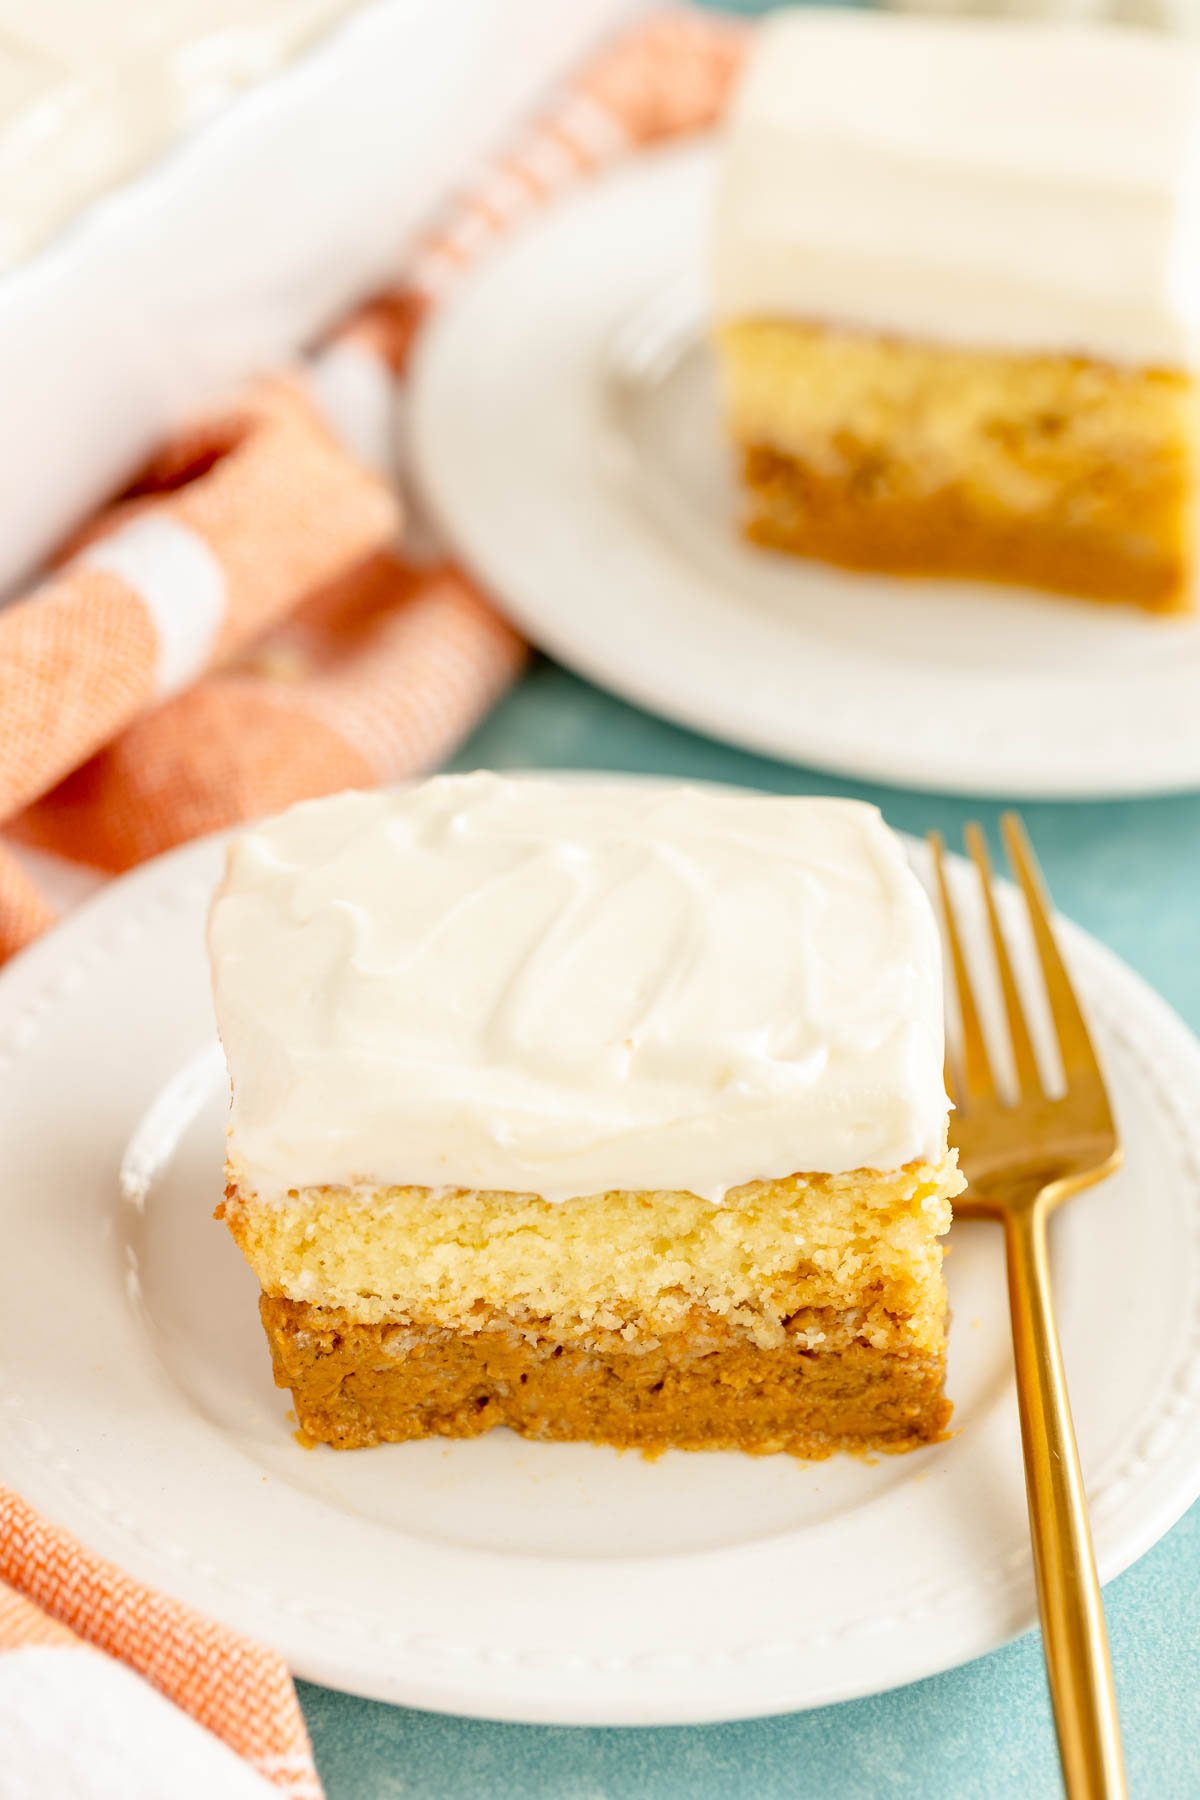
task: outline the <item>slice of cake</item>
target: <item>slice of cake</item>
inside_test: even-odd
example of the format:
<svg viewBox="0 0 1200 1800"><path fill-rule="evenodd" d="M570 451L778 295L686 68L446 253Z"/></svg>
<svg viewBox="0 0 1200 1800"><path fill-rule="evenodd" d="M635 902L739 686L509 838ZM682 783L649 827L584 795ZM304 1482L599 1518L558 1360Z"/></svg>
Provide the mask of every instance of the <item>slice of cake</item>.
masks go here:
<svg viewBox="0 0 1200 1800"><path fill-rule="evenodd" d="M773 547L861 569L1014 582L1167 612L1194 607L1200 304L1200 53L1174 40L1133 30L800 11L777 14L760 28L729 122L718 194L715 253L716 338L730 429L741 465L747 535Z"/></svg>
<svg viewBox="0 0 1200 1800"><path fill-rule="evenodd" d="M867 805L709 789L482 775L439 778L396 793L351 793L300 805L237 839L210 918L216 1008L233 1087L224 1217L258 1278L275 1371L309 1436L340 1448L507 1426L533 1438L824 1455L838 1447L910 1448L944 1429L945 1302L940 1243L960 1181L947 1147L938 938L930 908L897 840Z"/></svg>

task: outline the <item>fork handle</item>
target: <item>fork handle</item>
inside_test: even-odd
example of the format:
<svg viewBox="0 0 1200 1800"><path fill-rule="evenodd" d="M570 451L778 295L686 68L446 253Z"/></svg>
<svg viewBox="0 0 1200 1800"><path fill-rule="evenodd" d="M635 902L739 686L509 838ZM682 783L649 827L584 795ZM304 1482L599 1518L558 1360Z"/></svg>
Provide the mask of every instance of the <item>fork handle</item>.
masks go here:
<svg viewBox="0 0 1200 1800"><path fill-rule="evenodd" d="M1041 1197L1005 1216L1007 1264L1015 1364L1030 1523L1043 1641L1066 1792L1070 1800L1122 1800L1127 1791L1105 1622L1061 1350L1054 1317L1047 1252L1047 1203Z"/></svg>

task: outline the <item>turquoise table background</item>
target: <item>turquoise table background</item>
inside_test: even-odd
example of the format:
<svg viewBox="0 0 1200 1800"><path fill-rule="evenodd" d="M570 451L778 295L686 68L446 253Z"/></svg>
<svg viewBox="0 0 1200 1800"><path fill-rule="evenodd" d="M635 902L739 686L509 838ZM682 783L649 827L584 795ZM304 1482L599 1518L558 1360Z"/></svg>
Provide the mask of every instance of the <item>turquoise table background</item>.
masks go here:
<svg viewBox="0 0 1200 1800"><path fill-rule="evenodd" d="M443 1717L362 1701L302 1683L301 1696L330 1800L733 1800L1005 1800L1058 1794L1057 1755L1036 1633L972 1665L873 1699L759 1722L652 1730L542 1728ZM1130 962L1200 1031L1200 795L1110 804L1034 805L1023 808L1059 906ZM454 766L597 768L726 780L778 791L855 795L878 802L893 826L919 835L936 826L956 841L966 818L979 817L994 831L998 806L866 786L736 752L651 718L546 663L538 663L465 748ZM1107 1587L1106 1599L1133 1795L1178 1800L1200 1797L1200 1510L1198 1506L1142 1561Z"/></svg>
<svg viewBox="0 0 1200 1800"><path fill-rule="evenodd" d="M786 1800L1040 1800L1062 1792L1039 1638L1035 1633L962 1669L865 1701L754 1722L690 1728L616 1730L532 1727L451 1718L367 1702L302 1683L299 1688L329 1800ZM1200 1031L1200 795L1112 804L1036 805L1023 808L1059 906L1131 963ZM454 767L608 769L730 781L777 791L852 795L877 802L893 826L918 835L937 827L954 843L966 818L979 817L994 832L999 806L867 786L743 754L662 723L543 662L538 664L457 757ZM1166 1800L1200 1800L1200 1505L1153 1550L1105 1590L1132 1795ZM733 11L764 11L758 0L734 0Z"/></svg>

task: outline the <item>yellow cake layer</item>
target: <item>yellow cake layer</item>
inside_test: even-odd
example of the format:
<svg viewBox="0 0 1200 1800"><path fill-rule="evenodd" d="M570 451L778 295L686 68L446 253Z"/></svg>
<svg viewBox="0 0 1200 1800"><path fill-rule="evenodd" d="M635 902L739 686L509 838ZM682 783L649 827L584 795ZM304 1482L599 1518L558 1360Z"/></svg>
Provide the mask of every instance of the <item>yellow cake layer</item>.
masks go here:
<svg viewBox="0 0 1200 1800"><path fill-rule="evenodd" d="M1019 581L1168 611L1193 606L1198 393L1193 379L1178 370L1123 367L1078 357L1014 355L896 340L791 321L743 320L723 325L716 334L729 429L745 460L749 533L773 545L852 566Z"/></svg>
<svg viewBox="0 0 1200 1800"><path fill-rule="evenodd" d="M487 1311L528 1318L542 1334L668 1335L693 1326L698 1310L743 1329L764 1348L784 1341L787 1320L808 1307L854 1312L854 1330L867 1341L890 1343L899 1319L908 1345L941 1347L944 1309L941 1236L950 1228L950 1199L963 1186L951 1155L938 1164L917 1163L889 1173L814 1174L745 1185L717 1206L688 1193L616 1192L551 1204L536 1196L417 1188L303 1189L270 1203L246 1197L232 1180L222 1211L267 1295L337 1310L362 1324L401 1321L470 1331Z"/></svg>

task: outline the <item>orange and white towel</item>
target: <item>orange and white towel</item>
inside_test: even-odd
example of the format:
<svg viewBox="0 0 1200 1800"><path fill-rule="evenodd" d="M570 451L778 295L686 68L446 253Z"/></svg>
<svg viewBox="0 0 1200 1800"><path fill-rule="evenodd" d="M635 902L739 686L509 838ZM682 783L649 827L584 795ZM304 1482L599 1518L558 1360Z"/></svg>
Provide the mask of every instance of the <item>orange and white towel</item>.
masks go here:
<svg viewBox="0 0 1200 1800"><path fill-rule="evenodd" d="M387 483L362 469L336 442L298 385L273 381L249 397L239 413L204 423L187 464L149 472L138 493L112 510L100 531L27 598L0 611L0 817L6 817L71 770L144 711L181 690L291 610L315 586L353 567L394 535L400 515Z"/></svg>
<svg viewBox="0 0 1200 1800"><path fill-rule="evenodd" d="M13 823L13 834L27 843L114 873L198 835L320 794L395 780L441 763L514 678L526 657L522 641L450 564L417 568L389 551L307 604L261 648L140 720Z"/></svg>
<svg viewBox="0 0 1200 1800"><path fill-rule="evenodd" d="M518 673L526 649L467 576L435 553L418 561L395 550L404 370L420 322L479 254L572 180L643 144L708 126L720 111L740 56L742 26L680 11L655 20L599 57L418 247L407 282L363 307L296 378L276 380L167 445L125 496L78 532L44 585L0 615L0 819L10 836L113 872L197 834L339 787L399 779L441 762ZM107 1565L0 1487L0 1800L222 1796L285 1794L319 1800L320 1789L294 1691L281 1659ZM52 914L19 861L0 844L0 960L46 929Z"/></svg>
<svg viewBox="0 0 1200 1800"><path fill-rule="evenodd" d="M322 1792L302 1715L287 1668L276 1655L127 1577L0 1487L0 1797L4 1800L212 1800L320 1800Z"/></svg>

